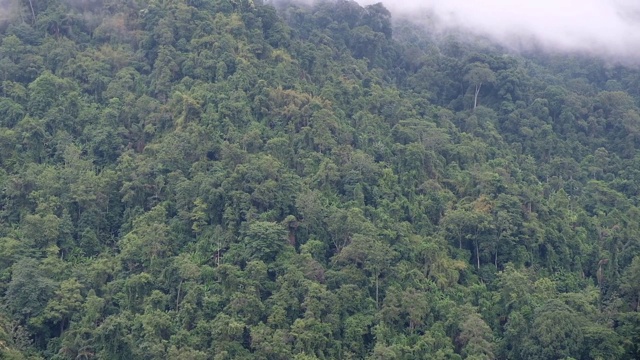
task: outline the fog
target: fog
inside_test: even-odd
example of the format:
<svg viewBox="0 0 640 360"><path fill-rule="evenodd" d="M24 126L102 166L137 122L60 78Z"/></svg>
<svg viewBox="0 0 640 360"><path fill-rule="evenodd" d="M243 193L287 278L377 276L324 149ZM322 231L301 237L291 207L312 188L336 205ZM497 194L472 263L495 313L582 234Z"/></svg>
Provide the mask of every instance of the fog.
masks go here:
<svg viewBox="0 0 640 360"><path fill-rule="evenodd" d="M481 35L488 36L506 46L517 48L526 48L532 45L554 51L585 52L604 57L627 61L640 56L640 0L404 0L400 1L382 0L383 4L394 13L394 17L408 17L415 21L423 21L433 15L429 22L433 25L433 19L437 19L438 29L449 29L458 28L468 30ZM367 5L381 1L357 0L360 4Z"/></svg>
<svg viewBox="0 0 640 360"><path fill-rule="evenodd" d="M5 22L9 20L9 19L17 14L19 9L19 4L13 0L0 0L0 25Z"/></svg>
<svg viewBox="0 0 640 360"><path fill-rule="evenodd" d="M408 18L416 22L423 22L438 30L459 29L470 31L479 35L487 36L505 46L516 49L542 48L548 50L570 52L585 52L605 58L628 62L640 63L640 0L357 0L362 6L381 2L393 13L395 19ZM0 23L19 13L16 8L20 2L16 0L0 0ZM102 2L98 0L64 0L73 3L81 3L85 6ZM310 2L314 0L296 0Z"/></svg>

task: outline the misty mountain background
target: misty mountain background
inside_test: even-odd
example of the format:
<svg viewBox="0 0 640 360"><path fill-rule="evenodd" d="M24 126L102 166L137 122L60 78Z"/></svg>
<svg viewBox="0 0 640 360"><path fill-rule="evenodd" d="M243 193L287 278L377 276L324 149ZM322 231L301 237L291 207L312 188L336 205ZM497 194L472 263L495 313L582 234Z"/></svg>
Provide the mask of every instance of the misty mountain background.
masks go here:
<svg viewBox="0 0 640 360"><path fill-rule="evenodd" d="M637 65L640 52L640 2L632 0L527 0L521 1L499 0L476 1L464 0L410 0L382 2L385 6L393 12L395 17L405 19L419 24L424 23L437 31L448 29L463 29L475 34L487 36L505 46L513 49L528 50L536 48L557 52L577 52L611 61ZM368 5L378 2L360 0L359 4Z"/></svg>

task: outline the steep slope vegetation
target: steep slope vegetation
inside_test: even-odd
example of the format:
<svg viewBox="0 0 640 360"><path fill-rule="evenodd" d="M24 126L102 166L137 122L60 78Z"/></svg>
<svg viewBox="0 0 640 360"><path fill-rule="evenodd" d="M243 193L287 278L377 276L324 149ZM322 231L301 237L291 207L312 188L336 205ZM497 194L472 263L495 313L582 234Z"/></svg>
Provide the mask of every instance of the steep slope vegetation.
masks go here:
<svg viewBox="0 0 640 360"><path fill-rule="evenodd" d="M639 358L640 230L640 155L639 72L580 58L554 57L524 58L452 39L437 40L406 23L393 28L389 12L381 4L363 8L351 1L322 2L310 7L281 2L278 10L251 0L78 1L34 0L7 5L0 35L0 272L3 316L0 320L0 355L17 358L88 359L569 359L630 359Z"/></svg>

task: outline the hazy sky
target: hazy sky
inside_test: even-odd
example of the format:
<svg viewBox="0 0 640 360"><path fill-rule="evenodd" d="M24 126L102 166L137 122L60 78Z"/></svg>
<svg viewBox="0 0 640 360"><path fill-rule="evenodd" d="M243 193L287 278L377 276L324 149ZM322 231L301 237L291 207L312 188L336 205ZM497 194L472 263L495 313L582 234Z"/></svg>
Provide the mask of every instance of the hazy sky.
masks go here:
<svg viewBox="0 0 640 360"><path fill-rule="evenodd" d="M518 44L533 36L547 48L560 50L596 52L604 56L626 58L640 55L640 0L382 0L385 6L397 14L417 14L421 10L432 9L443 21L445 26L454 27L461 26L492 37L508 45ZM379 2L370 0L356 0L364 5Z"/></svg>

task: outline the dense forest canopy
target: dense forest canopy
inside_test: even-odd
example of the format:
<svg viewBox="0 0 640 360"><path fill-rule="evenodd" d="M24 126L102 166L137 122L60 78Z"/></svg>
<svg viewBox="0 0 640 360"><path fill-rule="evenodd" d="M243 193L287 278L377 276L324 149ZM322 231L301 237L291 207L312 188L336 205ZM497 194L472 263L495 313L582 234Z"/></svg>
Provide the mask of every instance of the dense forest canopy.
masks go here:
<svg viewBox="0 0 640 360"><path fill-rule="evenodd" d="M0 358L14 359L640 359L640 71L580 56L508 53L484 41L480 45L454 36L433 37L425 28L394 20L383 4L363 7L350 0L269 4L248 0L1 0L0 31Z"/></svg>

